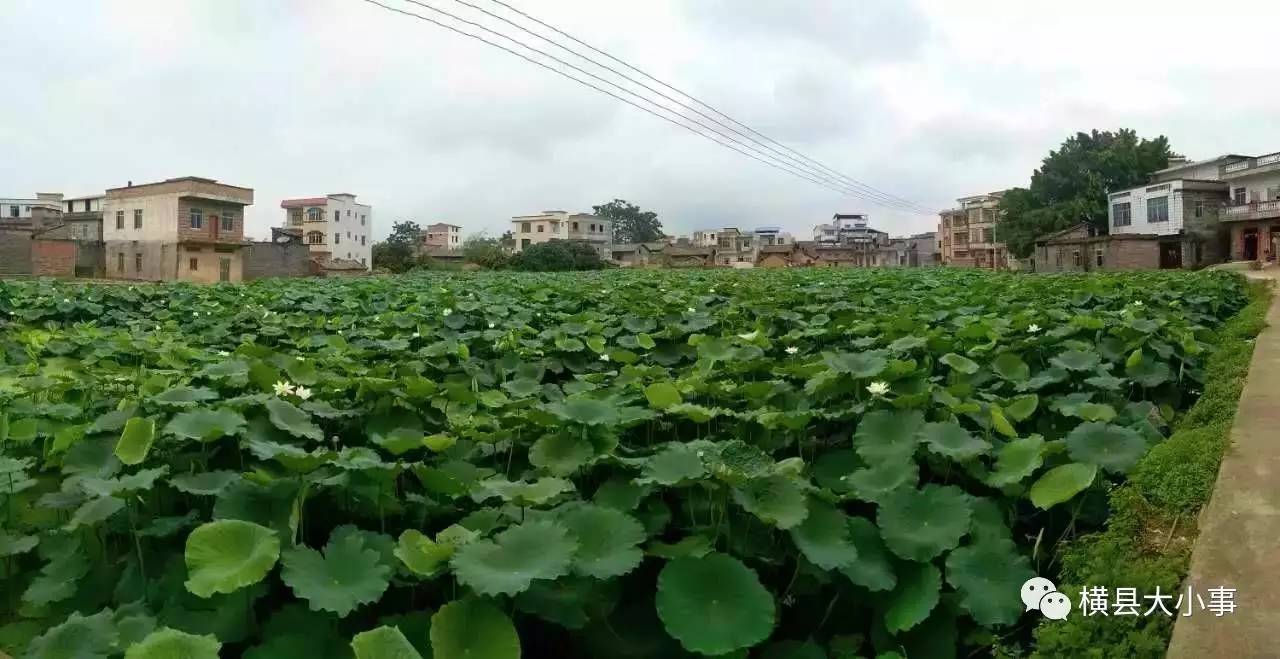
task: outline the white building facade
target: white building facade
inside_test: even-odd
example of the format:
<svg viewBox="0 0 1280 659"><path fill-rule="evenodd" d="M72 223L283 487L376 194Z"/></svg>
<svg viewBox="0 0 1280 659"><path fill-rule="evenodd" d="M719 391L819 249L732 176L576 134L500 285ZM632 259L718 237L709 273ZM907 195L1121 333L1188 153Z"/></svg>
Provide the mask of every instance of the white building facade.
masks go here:
<svg viewBox="0 0 1280 659"><path fill-rule="evenodd" d="M589 244L599 252L602 259L609 260L612 256L612 226L609 220L585 213L570 213L559 210L553 210L534 215L512 217L512 233L515 239L515 251L519 253L529 246L558 240L583 242Z"/></svg>
<svg viewBox="0 0 1280 659"><path fill-rule="evenodd" d="M373 215L372 206L356 202L356 194L338 193L322 197L289 199L281 202L281 207L286 210L285 227L302 230L304 241L309 245L313 257L322 260L343 260L358 263L368 269L372 266L372 233Z"/></svg>

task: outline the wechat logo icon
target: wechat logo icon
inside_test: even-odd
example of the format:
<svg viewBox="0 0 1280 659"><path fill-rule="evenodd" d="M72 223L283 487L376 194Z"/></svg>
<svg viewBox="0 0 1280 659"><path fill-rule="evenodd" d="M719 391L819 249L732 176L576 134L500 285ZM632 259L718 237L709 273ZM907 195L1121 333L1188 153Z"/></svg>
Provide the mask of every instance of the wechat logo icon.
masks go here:
<svg viewBox="0 0 1280 659"><path fill-rule="evenodd" d="M1050 580L1040 577L1035 577L1025 581L1020 590L1021 599L1028 611L1035 609L1040 611L1047 618L1053 620L1064 620L1071 611L1071 601L1067 596L1057 591L1056 587Z"/></svg>

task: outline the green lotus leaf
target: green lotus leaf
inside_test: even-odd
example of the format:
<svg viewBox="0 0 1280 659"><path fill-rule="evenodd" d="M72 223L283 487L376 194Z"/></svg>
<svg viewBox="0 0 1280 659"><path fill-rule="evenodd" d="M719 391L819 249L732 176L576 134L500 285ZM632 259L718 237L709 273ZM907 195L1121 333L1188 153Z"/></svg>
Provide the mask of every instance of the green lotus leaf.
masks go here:
<svg viewBox="0 0 1280 659"><path fill-rule="evenodd" d="M8 530L0 529L0 558L5 558L29 552L39 544L39 538L36 536L26 536L12 535Z"/></svg>
<svg viewBox="0 0 1280 659"><path fill-rule="evenodd" d="M793 640L786 640L772 643L766 647L761 655L761 659L829 659L826 651L819 645L812 641L804 642Z"/></svg>
<svg viewBox="0 0 1280 659"><path fill-rule="evenodd" d="M1147 443L1140 434L1129 428L1104 423L1092 422L1079 425L1068 434L1065 440L1069 456L1077 462L1095 464L1109 471L1117 473L1126 473L1133 467L1147 450Z"/></svg>
<svg viewBox="0 0 1280 659"><path fill-rule="evenodd" d="M839 449L825 452L818 456L812 467L813 478L819 486L838 494L848 493L852 488L849 482L849 476L862 465L861 461L853 451L848 449Z"/></svg>
<svg viewBox="0 0 1280 659"><path fill-rule="evenodd" d="M152 402L180 407L191 407L201 403L218 399L217 393L207 388L199 387L178 386L166 390L151 398Z"/></svg>
<svg viewBox="0 0 1280 659"><path fill-rule="evenodd" d="M948 353L939 358L939 361L957 372L968 375L976 374L980 370L980 365L968 358L955 353Z"/></svg>
<svg viewBox="0 0 1280 659"><path fill-rule="evenodd" d="M454 553L455 547L451 544L434 542L424 534L414 529L408 529L401 534L394 552L395 556L401 560L408 569L419 576L430 577L438 573L447 563Z"/></svg>
<svg viewBox="0 0 1280 659"><path fill-rule="evenodd" d="M658 409L664 409L682 403L683 399L678 389L671 382L656 382L645 387L645 395L651 407Z"/></svg>
<svg viewBox="0 0 1280 659"><path fill-rule="evenodd" d="M772 595L761 584L754 571L735 558L721 553L711 553L701 557L687 557L674 559L665 566L658 577L656 604L658 615L668 633L679 641L685 649L707 655L722 655L759 644L770 636L775 625L776 611Z"/></svg>
<svg viewBox="0 0 1280 659"><path fill-rule="evenodd" d="M571 482L561 478L545 477L532 482L510 481L500 476L477 482L472 490L473 499L479 502L496 496L519 505L542 505L564 493L573 491L574 487Z"/></svg>
<svg viewBox="0 0 1280 659"><path fill-rule="evenodd" d="M911 458L916 448L920 431L924 421L923 413L917 410L879 410L868 414L861 420L853 437L854 449L862 459L872 466L887 461L900 461Z"/></svg>
<svg viewBox="0 0 1280 659"><path fill-rule="evenodd" d="M938 603L941 586L940 570L930 563L906 563L901 566L898 576L897 586L888 596L884 619L885 627L892 633L899 633L910 629L923 622ZM1018 590L1011 591L1016 595Z"/></svg>
<svg viewBox="0 0 1280 659"><path fill-rule="evenodd" d="M638 546L646 538L643 526L631 516L608 507L588 504L570 510L561 516L561 521L571 532L578 543L578 548L573 560L574 573L599 579L606 579L623 575L635 569L641 562L643 555Z"/></svg>
<svg viewBox="0 0 1280 659"><path fill-rule="evenodd" d="M1028 495L1034 505L1043 510L1067 501L1090 486L1096 477L1097 465L1093 464L1070 463L1053 468L1044 474L1031 486Z"/></svg>
<svg viewBox="0 0 1280 659"><path fill-rule="evenodd" d="M382 617L378 621L381 625L398 629L405 637L416 651L426 659L431 659L434 655L431 645L430 636L431 616L436 612L432 609L420 609L409 613Z"/></svg>
<svg viewBox="0 0 1280 659"><path fill-rule="evenodd" d="M705 456L704 463L708 463L716 477L723 481L733 484L740 484L750 480L764 477L771 473L776 467L774 459L761 449L740 440L732 440L719 446L716 451Z"/></svg>
<svg viewBox="0 0 1280 659"><path fill-rule="evenodd" d="M115 645L118 641L118 634L111 610L104 610L90 616L85 616L74 612L63 622L50 628L41 635L31 640L23 659L106 659L116 655Z"/></svg>
<svg viewBox="0 0 1280 659"><path fill-rule="evenodd" d="M307 600L312 610L332 612L343 618L360 606L377 601L388 586L392 567L384 562L381 552L369 544L364 535L353 526L343 526L334 530L322 553L308 547L299 546L286 550L281 557L282 568L281 579L298 598Z"/></svg>
<svg viewBox="0 0 1280 659"><path fill-rule="evenodd" d="M592 497L592 501L597 504L625 512L635 510L652 490L651 486L637 484L619 477L613 477L601 484Z"/></svg>
<svg viewBox="0 0 1280 659"><path fill-rule="evenodd" d="M168 628L154 631L139 643L128 648L124 659L218 659L221 643L213 636L207 635L199 636Z"/></svg>
<svg viewBox="0 0 1280 659"><path fill-rule="evenodd" d="M515 627L506 614L486 601L476 598L467 598L453 601L443 606L432 616L430 636L433 652L440 659L453 657L473 659L521 659L521 645Z"/></svg>
<svg viewBox="0 0 1280 659"><path fill-rule="evenodd" d="M508 393L518 399L528 398L542 391L542 386L540 382L534 379L528 378L516 378L501 385Z"/></svg>
<svg viewBox="0 0 1280 659"><path fill-rule="evenodd" d="M1085 403L1075 407L1075 415L1087 421L1094 422L1108 422L1114 419L1117 414L1114 408L1110 405L1098 403Z"/></svg>
<svg viewBox="0 0 1280 659"><path fill-rule="evenodd" d="M1015 382L1026 381L1030 376L1030 368L1018 354L1006 352L997 356L991 363L991 370L1003 379Z"/></svg>
<svg viewBox="0 0 1280 659"><path fill-rule="evenodd" d="M846 374L852 377L861 379L873 377L883 372L889 364L884 351L876 350L857 353L841 353L825 355L824 361L829 368L838 373Z"/></svg>
<svg viewBox="0 0 1280 659"><path fill-rule="evenodd" d="M975 621L984 626L1011 625L1019 619L1024 609L1020 597L1020 590L1023 583L1035 575L1026 556L1022 555L1011 540L989 540L953 550L946 559L947 580L961 595L960 605L968 611Z"/></svg>
<svg viewBox="0 0 1280 659"><path fill-rule="evenodd" d="M201 496L215 496L220 494L230 485L241 478L239 473L231 471L204 471L194 473L178 475L170 478L169 483L177 490L190 494Z"/></svg>
<svg viewBox="0 0 1280 659"><path fill-rule="evenodd" d="M794 543L811 563L825 570L839 569L854 563L858 557L857 549L849 535L849 519L843 512L828 504L816 499L809 499L809 512L803 523L791 529L790 534Z"/></svg>
<svg viewBox="0 0 1280 659"><path fill-rule="evenodd" d="M124 465L139 465L146 457L152 445L155 435L155 419L136 417L128 420L125 425L114 452L116 456Z"/></svg>
<svg viewBox="0 0 1280 659"><path fill-rule="evenodd" d="M703 450L689 444L671 443L647 459L643 467L643 478L638 482L665 485L674 485L686 480L699 479L705 472L705 467L700 454Z"/></svg>
<svg viewBox="0 0 1280 659"><path fill-rule="evenodd" d="M990 450L991 444L987 441L975 436L958 423L952 422L927 423L920 430L920 438L932 452L957 461L969 460L985 454ZM993 412L998 408L992 407Z"/></svg>
<svg viewBox="0 0 1280 659"><path fill-rule="evenodd" d="M897 458L883 461L871 467L857 470L845 477L845 481L857 499L878 503L882 502L891 493L903 488L916 486L919 477L917 464L909 458Z"/></svg>
<svg viewBox="0 0 1280 659"><path fill-rule="evenodd" d="M1100 355L1094 351L1068 350L1050 359L1050 363L1061 368L1076 372L1091 371L1097 368L1101 361Z"/></svg>
<svg viewBox="0 0 1280 659"><path fill-rule="evenodd" d="M853 562L840 568L840 571L854 583L872 591L886 591L895 587L897 580L891 557L885 547L879 531L869 519L858 517L849 517L848 522L849 538L855 549L857 557Z"/></svg>
<svg viewBox="0 0 1280 659"><path fill-rule="evenodd" d="M265 403L270 421L275 427L297 437L301 437L315 441L320 441L324 438L321 429L312 422L310 415L285 400L278 398L270 398Z"/></svg>
<svg viewBox="0 0 1280 659"><path fill-rule="evenodd" d="M458 581L483 595L513 595L527 589L534 579L554 579L569 572L578 544L564 526L550 521L532 521L511 527L496 535L493 540L478 540L458 549L452 559L451 564Z"/></svg>
<svg viewBox="0 0 1280 659"><path fill-rule="evenodd" d="M87 434L106 433L116 433L122 431L125 424L133 416L136 411L136 406L129 406L123 409L112 410L96 418L86 430Z"/></svg>
<svg viewBox="0 0 1280 659"><path fill-rule="evenodd" d="M667 543L659 541L652 542L646 550L647 555L670 559L688 556L701 557L711 552L714 548L712 542L704 535L690 535L674 543Z"/></svg>
<svg viewBox="0 0 1280 659"><path fill-rule="evenodd" d="M1005 407L1004 411L1007 416L1014 421L1019 422L1023 421L1031 417L1037 409L1039 401L1039 397L1035 394L1027 394L1013 398Z"/></svg>
<svg viewBox="0 0 1280 659"><path fill-rule="evenodd" d="M186 590L205 599L217 593L226 594L262 581L275 565L280 555L280 540L272 530L253 523L237 520L220 520L201 525L188 536L184 555L188 572Z"/></svg>
<svg viewBox="0 0 1280 659"><path fill-rule="evenodd" d="M90 500L79 507L72 516L64 530L72 531L83 526L90 526L98 524L113 516L125 508L125 501L112 496L103 496Z"/></svg>
<svg viewBox="0 0 1280 659"><path fill-rule="evenodd" d="M69 534L44 535L38 548L40 557L48 561L36 577L32 579L22 596L22 601L40 608L55 602L61 602L75 595L80 581L90 570L90 562L78 536Z"/></svg>
<svg viewBox="0 0 1280 659"><path fill-rule="evenodd" d="M358 634L352 639L351 646L357 659L422 659L422 655L417 651L401 631L395 627L384 626Z"/></svg>
<svg viewBox="0 0 1280 659"><path fill-rule="evenodd" d="M277 480L262 484L245 479L232 481L217 497L213 510L213 518L218 519L233 519L253 522L275 530L282 540L291 542L296 532L299 514L298 485L291 480Z"/></svg>
<svg viewBox="0 0 1280 659"><path fill-rule="evenodd" d="M210 410L202 409L193 411L179 413L164 428L165 433L182 438L200 441L213 441L226 436L233 436L242 431L246 424L245 418L233 410L225 409Z"/></svg>
<svg viewBox="0 0 1280 659"><path fill-rule="evenodd" d="M557 433L543 436L530 447L528 457L531 465L547 471L556 476L569 476L586 464L594 455L594 448L590 442L574 434Z"/></svg>
<svg viewBox="0 0 1280 659"><path fill-rule="evenodd" d="M1016 483L1031 475L1042 464L1045 442L1039 435L1034 435L1015 440L1004 445L998 451L994 470L987 476L987 483L994 487L1002 487Z"/></svg>
<svg viewBox="0 0 1280 659"><path fill-rule="evenodd" d="M581 397L572 397L561 402L546 404L545 409L554 415L564 420L591 426L605 426L618 424L621 419L617 406L604 401Z"/></svg>
<svg viewBox="0 0 1280 659"><path fill-rule="evenodd" d="M553 581L539 580L532 583L529 589L516 596L515 601L516 608L568 629L578 630L584 628L592 619L605 617L616 604L620 586L617 580L603 581L586 577L565 577Z"/></svg>
<svg viewBox="0 0 1280 659"><path fill-rule="evenodd" d="M805 492L794 479L779 475L772 475L767 477L749 481L741 486L733 488L733 498L736 503L763 521L780 529L789 529L801 523L808 514Z"/></svg>
<svg viewBox="0 0 1280 659"><path fill-rule="evenodd" d="M886 546L895 554L905 559L915 561L927 561L956 546L961 538L968 532L971 512L966 494L957 487L930 484L920 489L901 489L886 498L879 506L877 521Z"/></svg>

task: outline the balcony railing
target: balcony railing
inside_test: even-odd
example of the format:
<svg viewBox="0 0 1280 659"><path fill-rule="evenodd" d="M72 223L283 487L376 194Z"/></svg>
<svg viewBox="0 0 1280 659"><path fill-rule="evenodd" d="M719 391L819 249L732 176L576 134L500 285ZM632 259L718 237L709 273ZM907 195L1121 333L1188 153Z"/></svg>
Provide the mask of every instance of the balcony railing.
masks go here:
<svg viewBox="0 0 1280 659"><path fill-rule="evenodd" d="M1221 167L1221 172L1224 177L1235 174L1250 174L1257 170L1273 171L1280 168L1280 152L1254 158L1250 158L1232 163L1226 164Z"/></svg>
<svg viewBox="0 0 1280 659"><path fill-rule="evenodd" d="M1223 221L1239 221L1275 218L1280 217L1280 200L1270 200L1272 201L1256 202L1226 206Z"/></svg>

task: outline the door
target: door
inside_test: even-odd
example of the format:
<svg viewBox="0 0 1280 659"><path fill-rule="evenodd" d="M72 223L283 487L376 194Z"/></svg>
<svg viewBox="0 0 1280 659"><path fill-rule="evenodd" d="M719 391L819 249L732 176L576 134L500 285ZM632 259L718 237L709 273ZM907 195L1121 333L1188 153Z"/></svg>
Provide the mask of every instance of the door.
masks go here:
<svg viewBox="0 0 1280 659"><path fill-rule="evenodd" d="M1164 269L1178 269L1182 267L1182 262L1181 243L1176 241L1160 242L1159 268Z"/></svg>
<svg viewBox="0 0 1280 659"><path fill-rule="evenodd" d="M231 259L224 257L219 259L219 281L224 282L229 282L231 278Z"/></svg>
<svg viewBox="0 0 1280 659"><path fill-rule="evenodd" d="M1243 259L1247 261L1255 261L1258 257L1258 237L1256 229L1246 229L1243 238Z"/></svg>

